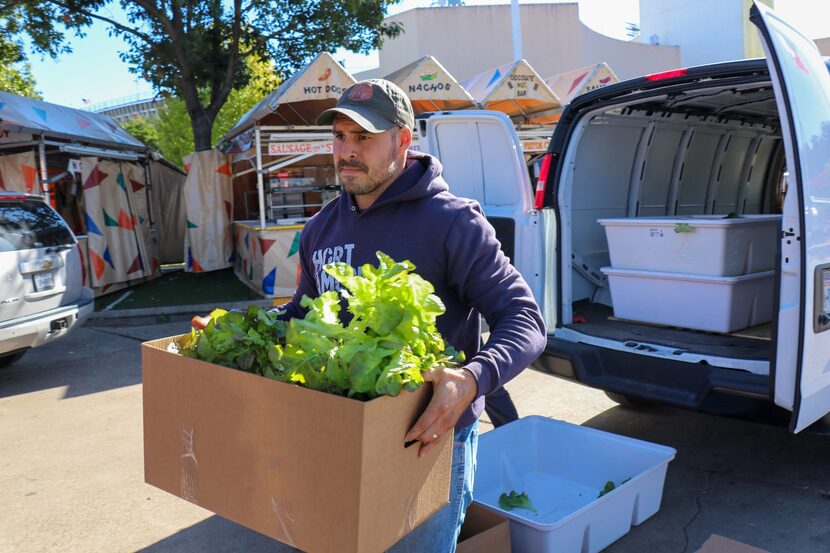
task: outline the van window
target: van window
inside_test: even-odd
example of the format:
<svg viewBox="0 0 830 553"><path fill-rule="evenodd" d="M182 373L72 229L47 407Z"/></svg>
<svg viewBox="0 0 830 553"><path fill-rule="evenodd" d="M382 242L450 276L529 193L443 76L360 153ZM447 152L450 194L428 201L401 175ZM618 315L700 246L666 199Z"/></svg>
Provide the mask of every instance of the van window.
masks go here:
<svg viewBox="0 0 830 553"><path fill-rule="evenodd" d="M74 244L74 239L66 224L54 210L44 202L36 200L21 200L5 201L0 198L0 252L26 249Z"/></svg>

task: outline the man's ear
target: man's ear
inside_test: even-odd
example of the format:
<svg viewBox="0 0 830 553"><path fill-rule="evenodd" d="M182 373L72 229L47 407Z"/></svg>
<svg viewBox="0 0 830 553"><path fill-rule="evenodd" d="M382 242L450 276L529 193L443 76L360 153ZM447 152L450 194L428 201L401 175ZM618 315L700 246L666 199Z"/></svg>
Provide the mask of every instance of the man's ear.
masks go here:
<svg viewBox="0 0 830 553"><path fill-rule="evenodd" d="M398 135L398 146L405 151L411 146L412 142L412 131L409 127L404 127L399 130Z"/></svg>

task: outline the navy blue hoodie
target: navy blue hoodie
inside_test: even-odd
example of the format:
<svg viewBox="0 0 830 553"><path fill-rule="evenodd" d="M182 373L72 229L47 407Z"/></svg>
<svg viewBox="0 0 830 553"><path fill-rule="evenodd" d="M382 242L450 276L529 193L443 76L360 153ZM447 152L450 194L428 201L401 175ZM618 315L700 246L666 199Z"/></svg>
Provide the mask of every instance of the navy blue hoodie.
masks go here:
<svg viewBox="0 0 830 553"><path fill-rule="evenodd" d="M538 357L545 345L546 332L540 311L527 284L501 251L493 228L485 218L476 202L452 196L441 174L441 164L435 157L409 151L406 171L368 208L360 211L351 194L345 193L327 204L307 222L302 231L299 248L301 271L300 282L292 300L284 306L287 317L303 317L306 311L299 305L303 294L315 297L326 291L337 289L337 283L322 270L325 264L339 260L357 268L367 263L377 266L376 252L381 251L398 261L409 260L416 266L415 272L433 284L447 311L437 318L437 326L445 341L466 354L467 362L464 366L476 376L479 395L455 425L461 429L476 420L483 410L484 396L511 379ZM490 337L484 348L480 347L480 314L490 328Z"/></svg>

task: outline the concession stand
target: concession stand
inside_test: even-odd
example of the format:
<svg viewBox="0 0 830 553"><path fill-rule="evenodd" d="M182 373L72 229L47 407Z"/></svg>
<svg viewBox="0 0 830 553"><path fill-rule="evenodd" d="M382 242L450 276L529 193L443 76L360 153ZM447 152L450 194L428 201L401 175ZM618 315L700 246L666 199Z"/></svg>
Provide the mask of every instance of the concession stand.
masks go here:
<svg viewBox="0 0 830 553"><path fill-rule="evenodd" d="M474 107L475 102L471 94L465 90L453 76L432 56L425 56L384 77L399 86L409 97L416 115L432 111L459 110Z"/></svg>
<svg viewBox="0 0 830 553"><path fill-rule="evenodd" d="M503 112L518 122L526 121L532 113L560 108L561 104L556 95L526 60L522 59L487 71L461 82L462 86L470 93L481 108Z"/></svg>
<svg viewBox="0 0 830 553"><path fill-rule="evenodd" d="M316 126L315 121L318 114L334 106L344 90L356 82L329 53L322 53L246 113L220 142L217 148L229 156L228 172L232 193L232 216L233 266L237 277L263 296L273 298L290 297L295 289L299 273L297 250L303 223L321 208L324 203L338 195L340 190L333 165L331 128Z"/></svg>
<svg viewBox="0 0 830 553"><path fill-rule="evenodd" d="M620 81L605 61L596 64L572 70L555 75L545 80L547 84L558 98L563 106L569 104L573 98L582 94ZM529 123L544 124L552 124L558 122L562 111L562 107L555 109L534 113L529 119Z"/></svg>
<svg viewBox="0 0 830 553"><path fill-rule="evenodd" d="M85 285L92 287L98 296L159 276L161 262L174 262L182 259L162 259L161 252L170 253L169 243L177 237L157 234L158 228L173 228L183 224L176 200L183 175L149 153L147 147L120 127L110 117L11 94L0 91L0 190L39 194L45 197L62 216L78 238L79 253L83 261Z"/></svg>
<svg viewBox="0 0 830 553"><path fill-rule="evenodd" d="M531 178L531 182L535 184L540 166L540 161L547 149L552 131L552 127L544 123L530 123L534 114L561 110L562 104L556 95L526 60L522 59L484 72L460 83L471 94L481 108L503 112L513 120L521 143Z"/></svg>

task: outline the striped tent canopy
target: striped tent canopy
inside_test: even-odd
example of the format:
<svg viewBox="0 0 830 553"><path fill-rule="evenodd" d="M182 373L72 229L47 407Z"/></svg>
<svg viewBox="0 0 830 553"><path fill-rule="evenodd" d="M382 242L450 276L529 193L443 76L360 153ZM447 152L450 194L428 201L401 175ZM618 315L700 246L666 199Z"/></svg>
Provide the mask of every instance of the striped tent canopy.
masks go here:
<svg viewBox="0 0 830 553"><path fill-rule="evenodd" d="M412 102L413 109L416 114L433 111L465 109L474 106L474 99L444 67L433 56L425 56L384 77L399 86L405 92Z"/></svg>
<svg viewBox="0 0 830 553"><path fill-rule="evenodd" d="M501 111L512 117L525 117L533 113L561 107L561 103L554 93L526 60L522 59L484 72L460 83L483 109Z"/></svg>

